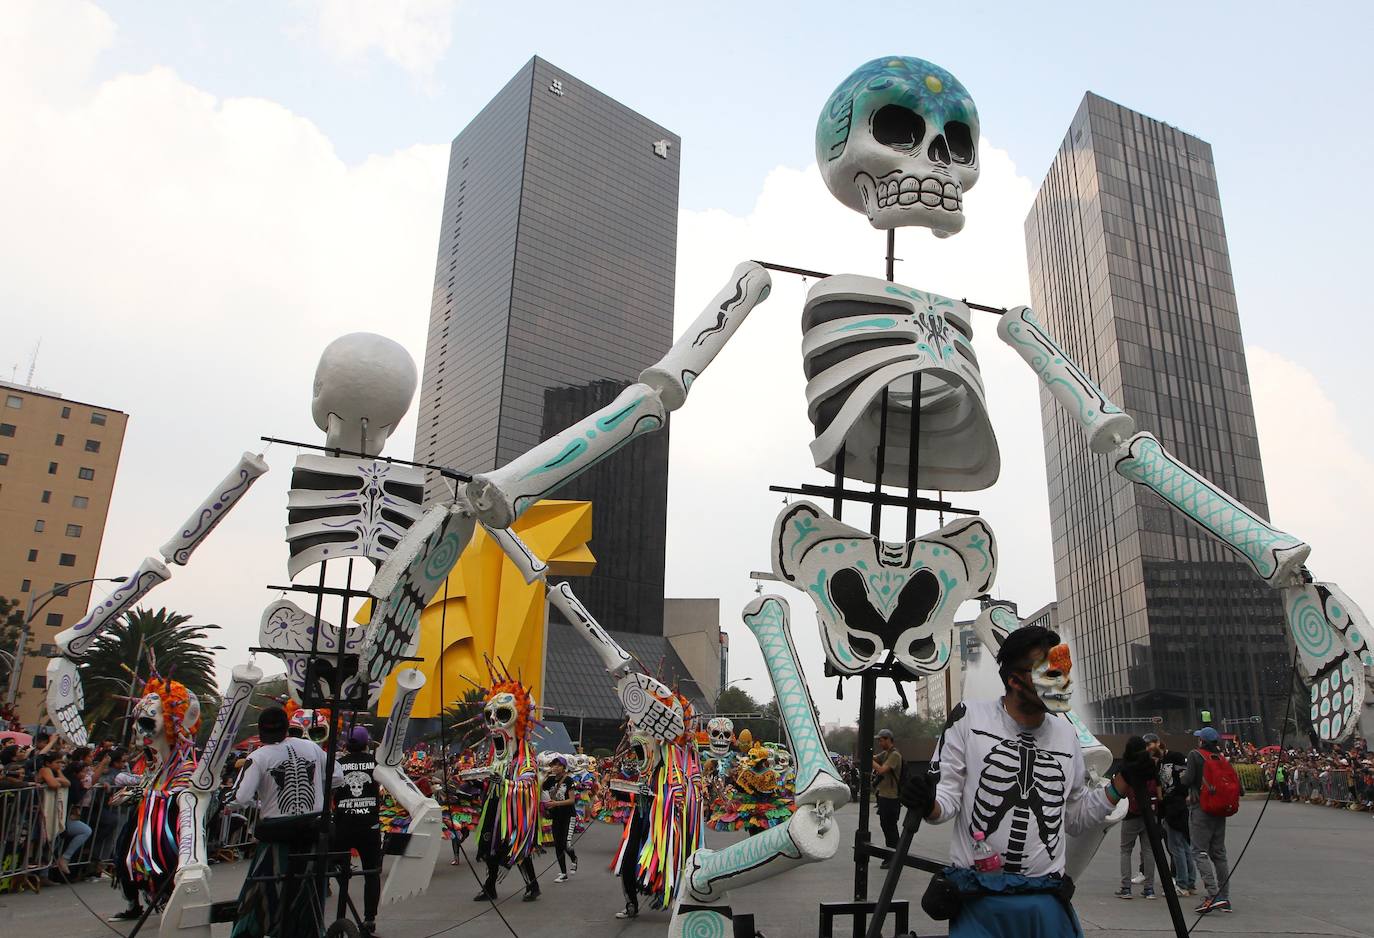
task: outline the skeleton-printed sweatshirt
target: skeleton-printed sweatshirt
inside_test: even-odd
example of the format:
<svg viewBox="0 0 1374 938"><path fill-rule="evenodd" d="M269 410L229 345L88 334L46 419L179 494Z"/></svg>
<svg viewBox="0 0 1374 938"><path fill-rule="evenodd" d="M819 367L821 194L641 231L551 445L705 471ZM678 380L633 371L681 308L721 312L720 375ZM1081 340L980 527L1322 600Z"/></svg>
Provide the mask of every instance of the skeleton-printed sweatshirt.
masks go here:
<svg viewBox="0 0 1374 938"><path fill-rule="evenodd" d="M1102 789L1088 790L1082 752L1075 730L1068 720L1049 714L1037 728L1021 726L1005 710L1000 700L959 703L952 713L936 750L940 773L936 797L940 810L940 823L956 820L956 829L951 837L950 864L969 869L974 863L973 832L982 831L990 848L1003 854L1005 872L1034 877L1064 873L1067 835L1080 833L1104 821L1114 807Z"/></svg>
<svg viewBox="0 0 1374 938"><path fill-rule="evenodd" d="M317 744L304 739L290 737L283 741L262 746L252 753L235 786L230 801L237 805L246 805L256 801L261 805L261 818L287 817L318 812L325 808L323 778L327 755ZM343 774L337 761L334 767L332 788L344 784Z"/></svg>

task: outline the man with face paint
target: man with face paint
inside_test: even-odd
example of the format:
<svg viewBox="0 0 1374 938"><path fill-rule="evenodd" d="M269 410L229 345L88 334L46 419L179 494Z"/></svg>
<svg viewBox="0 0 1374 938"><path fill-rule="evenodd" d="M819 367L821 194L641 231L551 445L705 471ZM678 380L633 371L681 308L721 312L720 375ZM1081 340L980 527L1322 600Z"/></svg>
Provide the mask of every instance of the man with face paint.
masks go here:
<svg viewBox="0 0 1374 938"><path fill-rule="evenodd" d="M996 938L1035 935L1044 938L1076 938L1083 933L1071 905L1072 881L1064 875L1067 838L1104 822L1114 805L1131 790L1120 773L1107 788L1088 789L1082 751L1072 724L1056 715L1068 711L1070 656L1054 631L1029 625L1011 632L996 655L1005 694L995 701L964 701L955 707L942 734L929 773L914 773L902 787L902 802L933 823L956 822L943 884L927 894L926 910L951 921L950 938ZM981 834L987 847L1004 859L1000 874L975 871L975 834Z"/></svg>

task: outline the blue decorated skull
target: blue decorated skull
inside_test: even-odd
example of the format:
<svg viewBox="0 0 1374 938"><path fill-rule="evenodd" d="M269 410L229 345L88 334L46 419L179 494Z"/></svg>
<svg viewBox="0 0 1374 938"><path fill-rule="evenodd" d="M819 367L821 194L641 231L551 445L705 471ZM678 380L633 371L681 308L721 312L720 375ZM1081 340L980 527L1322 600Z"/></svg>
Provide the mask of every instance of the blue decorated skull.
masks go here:
<svg viewBox="0 0 1374 938"><path fill-rule="evenodd" d="M866 214L874 228L887 229L906 226L930 227L939 238L955 234L964 227L963 194L977 182L979 126L975 105L964 86L946 70L916 57L896 56L869 61L844 80L826 103L816 127L817 163L831 193L845 205Z"/></svg>

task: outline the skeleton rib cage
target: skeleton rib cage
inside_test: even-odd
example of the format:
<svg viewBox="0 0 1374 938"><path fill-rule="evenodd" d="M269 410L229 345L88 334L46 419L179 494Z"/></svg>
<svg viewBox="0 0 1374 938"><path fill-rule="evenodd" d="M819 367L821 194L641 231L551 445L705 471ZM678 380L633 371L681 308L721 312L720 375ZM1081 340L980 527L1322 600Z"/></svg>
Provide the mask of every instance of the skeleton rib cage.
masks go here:
<svg viewBox="0 0 1374 938"><path fill-rule="evenodd" d="M1027 856L1026 847L1030 821L1033 816L1038 826L1037 833L1046 850L1053 855L1059 849L1067 785L1066 775L1058 759L1068 759L1070 755L1038 747L1032 734L1023 732L1011 739L1003 739L993 734L974 729L974 734L997 740L984 759L985 768L981 775L969 834L979 831L989 835L996 831L1005 816L1011 814L1010 836L1004 859L1004 869L1010 873L1021 873Z"/></svg>

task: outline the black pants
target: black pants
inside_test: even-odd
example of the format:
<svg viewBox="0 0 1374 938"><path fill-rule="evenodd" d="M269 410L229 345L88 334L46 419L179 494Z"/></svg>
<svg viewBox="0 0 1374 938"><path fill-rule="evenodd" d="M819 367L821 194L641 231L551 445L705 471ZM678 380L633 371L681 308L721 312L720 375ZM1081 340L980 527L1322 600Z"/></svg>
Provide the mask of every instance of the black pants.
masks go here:
<svg viewBox="0 0 1374 938"><path fill-rule="evenodd" d="M527 857L516 864L516 868L520 873L527 892L539 893L540 891L531 859ZM492 896L496 896L496 884L501 865L499 861L490 858L486 859L487 875L483 887L485 892Z"/></svg>
<svg viewBox="0 0 1374 938"><path fill-rule="evenodd" d="M649 833L650 824L648 807L637 803L629 821L630 827L621 859L620 873L624 895L628 906L638 907L639 884L637 867L638 856Z"/></svg>
<svg viewBox="0 0 1374 938"><path fill-rule="evenodd" d="M900 799L877 796L876 801L880 824L886 846L894 849L900 841L899 826L901 804Z"/></svg>
<svg viewBox="0 0 1374 938"><path fill-rule="evenodd" d="M381 872L382 861L380 831L376 828L353 827L341 822L334 830L333 851L357 850L362 870L370 872L363 872L364 888L364 910L363 917L365 921L376 921L381 891ZM350 866L350 857L340 857L337 862L342 867Z"/></svg>
<svg viewBox="0 0 1374 938"><path fill-rule="evenodd" d="M567 845L572 821L575 815L575 810L570 807L553 809L550 814L555 851L561 873L567 873L567 867L565 857L571 859L574 864L578 862L576 852Z"/></svg>

